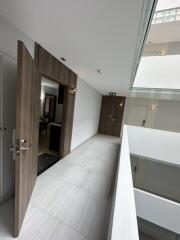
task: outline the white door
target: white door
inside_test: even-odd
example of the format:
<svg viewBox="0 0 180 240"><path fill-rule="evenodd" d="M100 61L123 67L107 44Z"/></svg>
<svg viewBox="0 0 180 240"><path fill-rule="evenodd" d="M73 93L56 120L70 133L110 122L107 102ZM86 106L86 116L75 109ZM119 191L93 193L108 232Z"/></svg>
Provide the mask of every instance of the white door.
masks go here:
<svg viewBox="0 0 180 240"><path fill-rule="evenodd" d="M131 103L129 112L128 116L128 120L127 124L129 125L140 126L146 126L147 117L148 113L148 108L147 106L132 104Z"/></svg>

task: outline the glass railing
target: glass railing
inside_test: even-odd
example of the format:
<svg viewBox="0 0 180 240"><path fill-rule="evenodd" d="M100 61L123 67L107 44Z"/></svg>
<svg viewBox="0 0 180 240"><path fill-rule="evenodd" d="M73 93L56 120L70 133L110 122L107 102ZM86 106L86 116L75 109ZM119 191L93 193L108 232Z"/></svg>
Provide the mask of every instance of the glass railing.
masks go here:
<svg viewBox="0 0 180 240"><path fill-rule="evenodd" d="M164 10L155 12L153 17L152 24L156 24L165 23L179 21L180 19L180 7L178 8L176 8Z"/></svg>

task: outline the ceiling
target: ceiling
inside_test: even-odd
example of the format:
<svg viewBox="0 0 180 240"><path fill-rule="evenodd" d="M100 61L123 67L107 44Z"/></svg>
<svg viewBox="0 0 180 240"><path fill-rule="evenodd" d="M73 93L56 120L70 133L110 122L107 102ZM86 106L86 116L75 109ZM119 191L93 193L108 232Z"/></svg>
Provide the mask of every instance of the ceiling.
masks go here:
<svg viewBox="0 0 180 240"><path fill-rule="evenodd" d="M87 82L102 94L112 91L125 96L129 93L129 89L135 54L137 47L141 48L141 43L137 46L138 39L146 26L138 30L141 22L143 14L146 9L146 19L148 16L146 6L151 1L147 0L115 0L111 1L107 0L50 0L1 0L0 13L2 15L30 37L32 39L40 43L59 59L63 57L67 59L66 64L76 72L81 78ZM97 69L101 70L100 74L97 73Z"/></svg>

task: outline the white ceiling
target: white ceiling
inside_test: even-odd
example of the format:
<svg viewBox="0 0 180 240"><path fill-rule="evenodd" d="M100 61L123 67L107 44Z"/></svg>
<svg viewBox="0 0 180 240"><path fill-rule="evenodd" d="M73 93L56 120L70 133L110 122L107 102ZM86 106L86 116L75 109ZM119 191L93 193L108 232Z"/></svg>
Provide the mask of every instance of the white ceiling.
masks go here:
<svg viewBox="0 0 180 240"><path fill-rule="evenodd" d="M142 9L149 0L83 0L12 0L1 0L0 5L0 13L11 22L33 39L40 43L57 57L59 58L63 57L67 59L66 64L76 72L80 77L86 81L96 89L103 94L110 91L114 91L123 95L127 95L129 91L130 82L135 52L138 38L142 34L139 31L139 26L141 19ZM101 74L96 73L96 69L101 69Z"/></svg>

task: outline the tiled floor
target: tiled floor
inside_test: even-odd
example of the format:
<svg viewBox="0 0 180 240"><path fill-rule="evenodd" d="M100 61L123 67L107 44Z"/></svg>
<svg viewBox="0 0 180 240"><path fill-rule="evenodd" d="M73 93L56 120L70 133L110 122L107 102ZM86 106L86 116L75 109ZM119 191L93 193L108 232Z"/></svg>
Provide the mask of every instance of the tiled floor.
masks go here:
<svg viewBox="0 0 180 240"><path fill-rule="evenodd" d="M41 175L38 178L32 197L20 235L18 239L23 240L105 240L108 227L109 214L112 201L113 185L115 177L115 173L119 150L120 141L119 138L110 137L101 135L97 135L82 145L62 160L53 166ZM7 240L12 239L12 211L12 200L0 208L0 240Z"/></svg>

